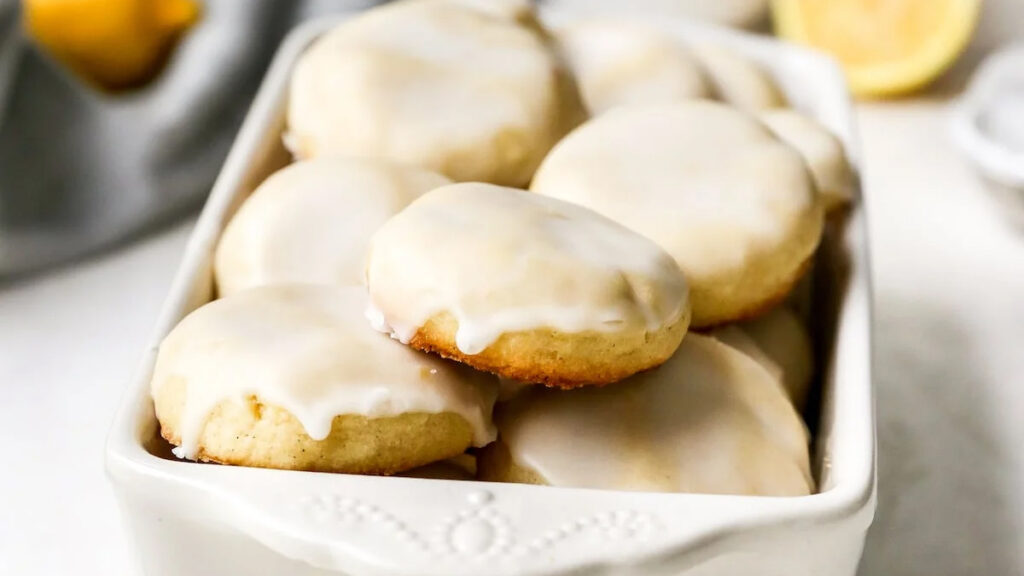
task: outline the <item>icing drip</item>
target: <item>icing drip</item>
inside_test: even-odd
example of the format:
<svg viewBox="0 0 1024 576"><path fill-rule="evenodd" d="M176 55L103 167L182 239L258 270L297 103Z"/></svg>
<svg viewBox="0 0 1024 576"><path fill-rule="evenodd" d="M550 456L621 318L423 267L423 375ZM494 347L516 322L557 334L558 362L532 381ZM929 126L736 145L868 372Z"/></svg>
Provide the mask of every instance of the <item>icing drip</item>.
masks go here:
<svg viewBox="0 0 1024 576"><path fill-rule="evenodd" d="M672 259L653 242L585 208L524 191L483 184L471 183L446 186L428 193L382 227L371 241L367 278L371 302L366 315L374 326L407 343L429 319L446 311L458 321L456 344L464 354L478 354L505 333L547 328L567 333L636 330L656 331L679 320L687 312L687 284Z"/></svg>
<svg viewBox="0 0 1024 576"><path fill-rule="evenodd" d="M283 285L251 289L210 303L187 316L161 343L152 383L154 396L172 379L184 380L187 388L180 427L181 444L174 454L194 459L207 417L224 400L242 401L254 395L260 402L279 406L294 415L311 438L319 440L328 437L335 416L356 413L373 419L413 412L460 414L473 428L475 446L483 446L495 438L490 413L497 394L497 382L491 377L400 345L367 328L362 315L366 300L364 289L303 285Z"/></svg>

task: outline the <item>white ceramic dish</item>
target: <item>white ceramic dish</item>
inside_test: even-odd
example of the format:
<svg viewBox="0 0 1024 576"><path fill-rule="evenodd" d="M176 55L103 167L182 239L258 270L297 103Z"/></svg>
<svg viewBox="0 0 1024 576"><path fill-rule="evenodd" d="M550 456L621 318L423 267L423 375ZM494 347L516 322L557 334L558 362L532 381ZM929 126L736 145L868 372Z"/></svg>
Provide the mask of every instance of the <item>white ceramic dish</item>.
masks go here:
<svg viewBox="0 0 1024 576"><path fill-rule="evenodd" d="M297 56L331 23L315 21L294 31L279 51L193 233L149 349L115 419L107 447L107 466L145 574L155 576L289 575L416 576L547 575L853 575L875 502L874 424L870 369L868 269L863 208L856 205L842 226L832 226L820 252L816 272L819 357L824 376L813 461L821 492L807 497L781 498L616 492L517 485L326 474L209 465L175 460L159 436L148 389L158 341L188 312L210 298L212 252L225 222L257 183L289 159L280 141L288 76ZM680 23L659 23L683 37L724 43L761 61L777 79L795 105L823 121L845 141L855 163L858 155L843 78L831 61L812 52L766 40Z"/></svg>

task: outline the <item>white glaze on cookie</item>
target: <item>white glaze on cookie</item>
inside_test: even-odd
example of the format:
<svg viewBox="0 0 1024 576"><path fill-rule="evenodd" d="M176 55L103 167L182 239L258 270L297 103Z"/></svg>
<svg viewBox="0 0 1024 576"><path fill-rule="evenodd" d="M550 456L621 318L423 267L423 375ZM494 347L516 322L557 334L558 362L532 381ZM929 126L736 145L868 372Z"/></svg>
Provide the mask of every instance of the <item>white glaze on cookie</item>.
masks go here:
<svg viewBox="0 0 1024 576"><path fill-rule="evenodd" d="M778 137L801 153L813 174L816 185L825 202L826 209L831 210L848 203L853 196L855 184L853 172L847 160L842 142L826 128L814 120L796 111L784 109L766 111L759 117Z"/></svg>
<svg viewBox="0 0 1024 576"><path fill-rule="evenodd" d="M714 87L718 99L726 103L745 111L754 112L787 106L785 98L773 79L756 63L741 55L721 46L710 44L695 44L691 48L696 59L700 62Z"/></svg>
<svg viewBox="0 0 1024 576"><path fill-rule="evenodd" d="M174 453L182 458L195 458L204 424L212 409L224 400L243 401L250 396L284 409L296 417L312 439L327 438L336 415L357 414L371 418L395 416L412 412L436 413L449 412L462 416L473 428L475 446L483 446L494 439L491 411L498 391L495 379L427 354L418 353L371 330L362 316L367 301L363 288L304 285L281 285L256 288L207 304L183 319L161 343L151 386L154 394L171 379L182 379L188 388L180 426L181 444Z"/></svg>
<svg viewBox="0 0 1024 576"><path fill-rule="evenodd" d="M739 326L774 365L778 366L782 373L782 382L789 396L798 410L802 411L806 405L814 371L813 345L807 329L793 310L785 306L778 306L768 312L754 319L743 322Z"/></svg>
<svg viewBox="0 0 1024 576"><path fill-rule="evenodd" d="M271 175L245 202L227 226L215 254L215 275L220 296L226 296L250 287L288 282L349 285L362 285L365 273L365 253L371 236L385 221L425 192L451 182L441 175L418 168L377 160L334 157L323 157L293 164Z"/></svg>
<svg viewBox="0 0 1024 576"><path fill-rule="evenodd" d="M743 267L754 252L777 246L801 219L811 218L817 209L814 186L800 154L780 141L755 118L720 103L698 100L671 105L617 109L593 119L570 134L550 153L536 174L531 189L538 193L587 206L649 237L673 255L693 286L724 269Z"/></svg>
<svg viewBox="0 0 1024 576"><path fill-rule="evenodd" d="M383 157L436 170L456 180L478 180L509 184L525 184L547 149L564 133L559 86L558 64L535 29L523 24L531 15L529 3L520 1L404 0L361 13L321 37L297 62L292 78L288 108L288 141L298 157L335 154Z"/></svg>
<svg viewBox="0 0 1024 576"><path fill-rule="evenodd" d="M749 357L709 337L689 333L672 359L658 368L602 388L586 388L567 392L531 389L504 405L497 416L499 435L516 464L538 473L549 485L645 491L773 495L805 495L814 490L810 474L806 429L773 377Z"/></svg>
<svg viewBox="0 0 1024 576"><path fill-rule="evenodd" d="M703 69L679 42L655 30L612 20L593 20L571 25L557 32L559 43L575 75L586 107L593 114L598 114L616 106L664 104L690 99L712 97L713 89Z"/></svg>
<svg viewBox="0 0 1024 576"><path fill-rule="evenodd" d="M765 352L751 336L741 328L741 323L725 325L714 330L708 334L721 342L745 354L754 360L773 376L781 387L783 384L783 369L770 357Z"/></svg>
<svg viewBox="0 0 1024 576"><path fill-rule="evenodd" d="M448 185L427 193L384 225L372 239L366 274L372 304L367 314L374 326L407 343L427 320L442 312L450 312L458 321L456 344L464 354L478 354L504 333L549 328L568 334L589 331L612 332L640 329L652 332L677 323L688 310L688 285L670 256L649 240L585 208L520 190L476 183Z"/></svg>

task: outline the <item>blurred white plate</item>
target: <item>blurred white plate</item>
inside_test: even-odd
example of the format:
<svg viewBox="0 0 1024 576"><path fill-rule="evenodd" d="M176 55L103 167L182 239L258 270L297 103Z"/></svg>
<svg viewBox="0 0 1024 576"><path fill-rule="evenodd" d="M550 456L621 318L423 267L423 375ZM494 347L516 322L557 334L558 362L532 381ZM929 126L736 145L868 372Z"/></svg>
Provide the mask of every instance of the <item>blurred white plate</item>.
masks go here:
<svg viewBox="0 0 1024 576"><path fill-rule="evenodd" d="M953 111L951 130L955 143L986 177L1000 184L1013 188L1024 189L1024 43L1012 45L988 57L974 74L963 97Z"/></svg>

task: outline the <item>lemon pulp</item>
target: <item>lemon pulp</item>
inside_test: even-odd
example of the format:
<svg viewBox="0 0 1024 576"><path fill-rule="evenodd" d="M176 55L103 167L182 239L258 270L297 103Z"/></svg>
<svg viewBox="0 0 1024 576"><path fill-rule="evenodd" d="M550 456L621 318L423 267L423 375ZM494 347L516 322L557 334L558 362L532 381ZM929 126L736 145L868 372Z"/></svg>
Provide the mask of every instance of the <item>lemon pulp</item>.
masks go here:
<svg viewBox="0 0 1024 576"><path fill-rule="evenodd" d="M861 96L881 96L901 94L917 88L934 79L952 64L967 44L976 24L980 0L774 0L773 15L777 34L786 39L814 47L833 55L844 68L852 91Z"/></svg>

